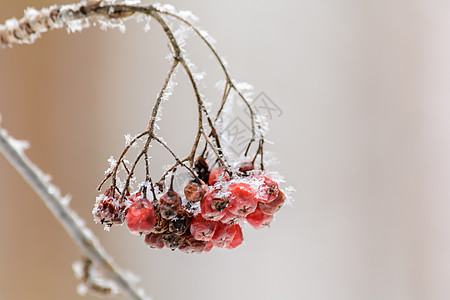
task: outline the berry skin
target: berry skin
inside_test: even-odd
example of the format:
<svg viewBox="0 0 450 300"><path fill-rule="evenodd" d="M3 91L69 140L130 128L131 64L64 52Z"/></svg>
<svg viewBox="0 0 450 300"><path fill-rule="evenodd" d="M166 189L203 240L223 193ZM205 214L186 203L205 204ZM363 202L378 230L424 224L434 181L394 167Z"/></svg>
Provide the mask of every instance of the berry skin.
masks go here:
<svg viewBox="0 0 450 300"><path fill-rule="evenodd" d="M217 182L222 182L229 181L230 179L230 177L228 173L222 168L214 168L216 169L212 169L209 176L209 180L208 182L210 186L214 186Z"/></svg>
<svg viewBox="0 0 450 300"><path fill-rule="evenodd" d="M220 222L232 225L235 224L242 224L244 219L244 217L242 216L236 215L227 210L226 210L225 214L220 220Z"/></svg>
<svg viewBox="0 0 450 300"><path fill-rule="evenodd" d="M181 198L178 193L177 194L174 190L170 190L162 196L161 197L159 201L159 207L162 218L167 219L165 220L170 220L176 216L179 209L180 209L181 205Z"/></svg>
<svg viewBox="0 0 450 300"><path fill-rule="evenodd" d="M162 234L150 233L145 236L145 242L150 248L155 249L160 249L164 248L164 242L162 238Z"/></svg>
<svg viewBox="0 0 450 300"><path fill-rule="evenodd" d="M190 227L190 231L192 235L196 240L203 241L210 241L213 236L215 231L216 223L216 222L204 219L201 214L196 214L198 215L194 216L191 222Z"/></svg>
<svg viewBox="0 0 450 300"><path fill-rule="evenodd" d="M283 192L280 190L276 199L268 203L264 203L260 202L258 204L258 208L264 213L269 215L273 215L280 210L284 203L286 198Z"/></svg>
<svg viewBox="0 0 450 300"><path fill-rule="evenodd" d="M240 226L236 224L234 225L230 225L219 222L217 225L215 232L211 240L216 247L225 248L229 246L233 240L234 236L235 236L239 229L237 227L241 228L240 227Z"/></svg>
<svg viewBox="0 0 450 300"><path fill-rule="evenodd" d="M146 234L150 233L155 226L156 220L155 210L153 206L148 199L139 199L128 208L126 216L126 221L129 231L134 234Z"/></svg>
<svg viewBox="0 0 450 300"><path fill-rule="evenodd" d="M278 195L279 191L279 188L277 183L268 177L266 176L260 176L262 175L256 177L258 181L259 179L263 182L261 186L260 186L256 194L256 200L260 202L267 203L272 201L276 199Z"/></svg>
<svg viewBox="0 0 450 300"><path fill-rule="evenodd" d="M242 230L240 226L236 227L236 229L237 231L232 241L229 246L225 247L228 249L233 249L237 247L242 244L243 240L243 235Z"/></svg>
<svg viewBox="0 0 450 300"><path fill-rule="evenodd" d="M212 241L208 241L207 243L206 241L205 247L203 251L207 253L207 252L211 251L211 250L214 246L213 242Z"/></svg>
<svg viewBox="0 0 450 300"><path fill-rule="evenodd" d="M185 196L188 201L195 202L201 201L206 192L206 189L199 183L193 181L185 186L184 191Z"/></svg>
<svg viewBox="0 0 450 300"><path fill-rule="evenodd" d="M189 227L190 222L190 218L189 214L185 211L184 210L180 210L174 218L170 220L169 227L169 231L173 233L178 235L182 235L186 232Z"/></svg>
<svg viewBox="0 0 450 300"><path fill-rule="evenodd" d="M264 214L258 207L253 213L249 214L246 218L247 222L253 227L258 230L263 228L269 226L271 222L273 219L273 215L270 215Z"/></svg>
<svg viewBox="0 0 450 300"><path fill-rule="evenodd" d="M207 220L216 221L220 220L225 214L225 210L221 211L215 210L212 206L212 202L214 197L215 191L208 191L203 198L200 203L201 211L202 216Z"/></svg>
<svg viewBox="0 0 450 300"><path fill-rule="evenodd" d="M249 184L243 183L238 183L234 184L231 184L228 189L229 194L229 204L227 210L233 214L244 217L251 213L255 211L257 205L257 201L255 201L255 192Z"/></svg>

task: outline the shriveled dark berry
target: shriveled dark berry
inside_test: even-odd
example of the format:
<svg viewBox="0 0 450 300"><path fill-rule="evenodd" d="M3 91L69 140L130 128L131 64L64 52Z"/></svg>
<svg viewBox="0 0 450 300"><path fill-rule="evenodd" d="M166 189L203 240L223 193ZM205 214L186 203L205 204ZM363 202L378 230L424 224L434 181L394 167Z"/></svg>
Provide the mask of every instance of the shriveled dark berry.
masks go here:
<svg viewBox="0 0 450 300"><path fill-rule="evenodd" d="M177 249L179 245L182 240L182 238L181 236L170 232L167 232L162 235L162 239L164 243L164 245L172 250L173 250Z"/></svg>
<svg viewBox="0 0 450 300"><path fill-rule="evenodd" d="M119 200L119 195L117 194L114 195L111 188L110 188L105 191L105 194L98 196L93 211L94 218L96 222L110 226L115 224L119 225L123 223L125 219L125 214L126 206L125 201L121 202Z"/></svg>
<svg viewBox="0 0 450 300"><path fill-rule="evenodd" d="M164 246L163 235L161 234L154 233L150 233L145 236L145 242L150 248L155 249L160 249L164 248Z"/></svg>
<svg viewBox="0 0 450 300"><path fill-rule="evenodd" d="M194 165L194 169L197 174L197 175L202 181L207 183L209 178L209 166L204 157L198 157L195 162Z"/></svg>
<svg viewBox="0 0 450 300"><path fill-rule="evenodd" d="M184 190L184 194L185 194L187 200L193 202L197 202L201 200L205 194L206 192L206 188L201 184L194 181L191 182L185 186Z"/></svg>
<svg viewBox="0 0 450 300"><path fill-rule="evenodd" d="M189 235L184 238L180 243L178 249L183 252L189 254L200 254L204 252L208 242L204 241L197 240L191 235Z"/></svg>
<svg viewBox="0 0 450 300"><path fill-rule="evenodd" d="M169 226L169 221L168 221L161 216L159 207L158 205L155 211L156 213L156 222L155 226L152 231L154 233L163 233L167 231Z"/></svg>
<svg viewBox="0 0 450 300"><path fill-rule="evenodd" d="M162 196L159 200L159 207L160 213L163 219L170 220L176 216L179 209L180 209L181 205L181 198L178 193L177 194L174 190L170 190Z"/></svg>
<svg viewBox="0 0 450 300"><path fill-rule="evenodd" d="M189 214L185 211L184 210L180 210L174 218L170 220L169 227L169 231L178 235L182 235L186 232L189 227L190 223L190 218Z"/></svg>

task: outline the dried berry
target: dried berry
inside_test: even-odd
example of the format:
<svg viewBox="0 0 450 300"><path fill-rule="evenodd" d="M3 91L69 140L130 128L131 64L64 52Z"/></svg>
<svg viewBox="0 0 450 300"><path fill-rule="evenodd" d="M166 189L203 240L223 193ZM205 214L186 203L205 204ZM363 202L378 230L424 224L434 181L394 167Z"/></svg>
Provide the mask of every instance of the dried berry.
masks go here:
<svg viewBox="0 0 450 300"><path fill-rule="evenodd" d="M191 182L185 186L184 191L185 196L187 200L193 202L197 202L201 200L205 194L206 192L206 188L201 184L194 181Z"/></svg>
<svg viewBox="0 0 450 300"><path fill-rule="evenodd" d="M204 219L201 214L196 214L198 215L194 216L191 222L190 227L190 231L193 237L198 240L205 241L209 241L212 237L214 234L216 223L216 222Z"/></svg>
<svg viewBox="0 0 450 300"><path fill-rule="evenodd" d="M228 189L229 195L229 200L230 202L228 206L227 210L235 215L242 216L244 217L249 214L255 211L257 205L257 201L255 201L255 192L249 184L245 183L237 183L235 184L231 184Z"/></svg>
<svg viewBox="0 0 450 300"><path fill-rule="evenodd" d="M204 157L198 157L195 162L194 165L194 169L197 174L198 178L204 182L208 182L209 176L209 166Z"/></svg>
<svg viewBox="0 0 450 300"><path fill-rule="evenodd" d="M169 221L168 221L161 216L159 207L158 205L155 211L156 215L156 222L155 226L152 231L154 233L163 233L167 231L169 226Z"/></svg>
<svg viewBox="0 0 450 300"><path fill-rule="evenodd" d="M164 248L164 246L163 235L161 234L154 233L150 233L145 236L145 243L151 248L156 249L160 249Z"/></svg>
<svg viewBox="0 0 450 300"><path fill-rule="evenodd" d="M169 189L169 191L162 196L159 200L159 206L161 217L167 220L170 220L175 217L177 213L181 206L181 198L178 193L171 189Z"/></svg>
<svg viewBox="0 0 450 300"><path fill-rule="evenodd" d="M154 208L150 201L146 199L139 199L129 207L126 214L126 221L129 231L134 234L146 234L151 232L154 227L156 223L156 217Z"/></svg>
<svg viewBox="0 0 450 300"><path fill-rule="evenodd" d="M280 210L284 203L286 198L283 192L280 190L277 197L272 201L267 203L259 202L258 203L258 208L264 213L269 215L273 215Z"/></svg>
<svg viewBox="0 0 450 300"><path fill-rule="evenodd" d="M173 233L167 232L163 234L162 235L162 239L164 243L164 245L172 250L172 251L178 248L179 245L182 240L182 237L179 235Z"/></svg>
<svg viewBox="0 0 450 300"><path fill-rule="evenodd" d="M184 238L179 244L178 249L183 252L189 254L201 254L205 250L207 243L208 242L204 241L197 240L191 235L189 235Z"/></svg>
<svg viewBox="0 0 450 300"><path fill-rule="evenodd" d="M246 217L247 222L253 227L258 230L263 228L269 226L271 222L273 219L273 215L268 215L264 213L258 208L252 213L250 214Z"/></svg>
<svg viewBox="0 0 450 300"><path fill-rule="evenodd" d="M110 226L115 224L119 225L124 222L126 206L125 202L120 202L118 194L113 195L112 189L108 188L104 194L99 196L96 201L93 211L94 218L96 222Z"/></svg>
<svg viewBox="0 0 450 300"><path fill-rule="evenodd" d="M169 224L169 231L178 235L182 235L186 232L189 227L190 222L190 218L189 214L185 211L184 210L180 210L174 218L172 218Z"/></svg>

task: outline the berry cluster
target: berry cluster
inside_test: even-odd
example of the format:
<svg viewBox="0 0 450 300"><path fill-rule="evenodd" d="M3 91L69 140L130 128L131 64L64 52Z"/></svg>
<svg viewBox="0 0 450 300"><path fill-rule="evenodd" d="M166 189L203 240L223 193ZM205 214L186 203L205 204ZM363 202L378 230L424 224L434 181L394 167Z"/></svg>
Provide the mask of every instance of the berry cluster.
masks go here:
<svg viewBox="0 0 450 300"><path fill-rule="evenodd" d="M244 162L233 172L222 167L210 169L205 159L200 157L195 161L194 170L197 178L187 183L184 187L184 197L180 196L174 189L173 184L174 174L169 188L158 197L153 189L154 200L150 201L145 197L146 191L141 190L123 198L111 188L97 198L93 213L96 221L109 226L125 223L132 234L145 235L145 242L150 248L160 249L166 247L173 250L178 249L186 253L197 253L208 252L214 247L233 249L240 245L243 241L243 235L241 225L246 221L257 230L269 225L273 219L274 214L281 208L286 199L277 182L266 172L259 170L255 170L252 162Z"/></svg>

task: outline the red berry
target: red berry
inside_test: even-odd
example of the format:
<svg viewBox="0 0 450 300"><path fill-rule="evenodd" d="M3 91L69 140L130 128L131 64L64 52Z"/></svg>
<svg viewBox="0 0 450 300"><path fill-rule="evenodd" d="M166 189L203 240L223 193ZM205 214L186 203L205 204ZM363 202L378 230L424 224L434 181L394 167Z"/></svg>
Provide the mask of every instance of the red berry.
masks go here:
<svg viewBox="0 0 450 300"><path fill-rule="evenodd" d="M279 188L277 183L271 179L269 177L260 175L256 177L258 181L259 180L263 182L262 183L258 189L256 193L256 200L260 202L267 203L273 201L278 196Z"/></svg>
<svg viewBox="0 0 450 300"><path fill-rule="evenodd" d="M234 236L235 236L239 229L236 227L240 227L240 226L236 224L234 225L230 225L219 222L218 221L217 226L215 232L211 240L216 247L225 248L229 246L233 240Z"/></svg>
<svg viewBox="0 0 450 300"><path fill-rule="evenodd" d="M200 203L201 211L202 216L207 220L216 221L220 220L224 215L226 210L220 211L217 210L212 207L212 202L214 198L214 194L218 193L215 191L208 191L203 198Z"/></svg>
<svg viewBox="0 0 450 300"><path fill-rule="evenodd" d="M249 184L243 183L237 183L235 184L231 184L228 189L229 194L229 204L227 210L233 214L244 217L249 214L256 210L257 203L255 200L255 192Z"/></svg>
<svg viewBox="0 0 450 300"><path fill-rule="evenodd" d="M201 201L206 192L206 188L199 183L193 181L185 186L184 191L185 196L188 201L196 202Z"/></svg>
<svg viewBox="0 0 450 300"><path fill-rule="evenodd" d="M226 209L225 214L220 220L220 222L232 225L233 224L242 224L244 217L242 216L236 215L232 213L228 210L227 211Z"/></svg>
<svg viewBox="0 0 450 300"><path fill-rule="evenodd" d="M258 207L253 213L249 214L246 218L247 222L256 229L261 229L270 225L270 224L273 219L273 215L270 215L264 214Z"/></svg>
<svg viewBox="0 0 450 300"><path fill-rule="evenodd" d="M164 242L162 238L162 234L152 233L145 235L145 243L151 248L156 249L160 249L164 248Z"/></svg>
<svg viewBox="0 0 450 300"><path fill-rule="evenodd" d="M209 242L206 242L204 250L204 252L209 252L214 246L214 245L212 241L207 241Z"/></svg>
<svg viewBox="0 0 450 300"><path fill-rule="evenodd" d="M143 233L146 234L151 232L155 225L156 221L155 209L148 199L140 199L134 203L128 208L126 216L126 221L129 231L134 234L139 234Z"/></svg>
<svg viewBox="0 0 450 300"><path fill-rule="evenodd" d="M170 220L176 216L179 209L180 209L181 205L181 198L178 193L177 194L174 190L170 190L162 196L161 197L159 201L159 208L162 218L167 219L165 220Z"/></svg>
<svg viewBox="0 0 450 300"><path fill-rule="evenodd" d="M242 230L240 226L236 227L236 229L237 231L232 241L228 247L227 245L227 249L233 249L237 247L241 244L242 244L243 240L243 235Z"/></svg>
<svg viewBox="0 0 450 300"><path fill-rule="evenodd" d="M280 210L284 203L286 198L283 192L280 190L278 194L277 198L270 202L266 203L259 202L258 204L258 208L264 213L269 215L273 215Z"/></svg>
<svg viewBox="0 0 450 300"><path fill-rule="evenodd" d="M216 222L204 219L201 214L196 214L198 215L194 216L191 222L190 227L190 231L193 237L198 240L203 241L208 241L213 237L216 225Z"/></svg>
<svg viewBox="0 0 450 300"><path fill-rule="evenodd" d="M216 169L212 169L209 176L209 182L208 182L210 186L214 186L217 182L222 182L229 181L230 179L230 177L228 173L222 168L214 168Z"/></svg>

